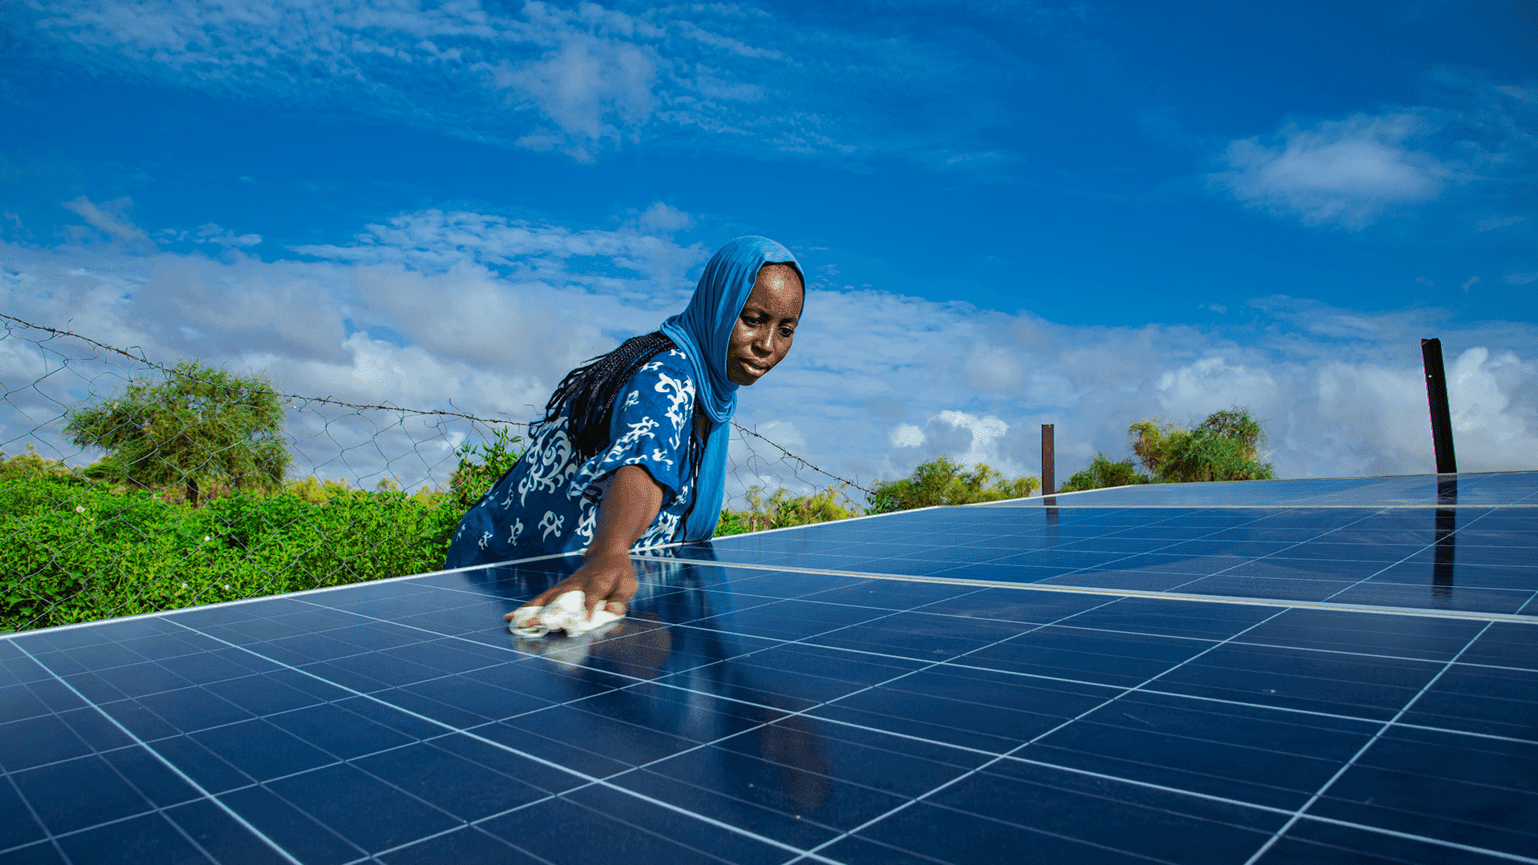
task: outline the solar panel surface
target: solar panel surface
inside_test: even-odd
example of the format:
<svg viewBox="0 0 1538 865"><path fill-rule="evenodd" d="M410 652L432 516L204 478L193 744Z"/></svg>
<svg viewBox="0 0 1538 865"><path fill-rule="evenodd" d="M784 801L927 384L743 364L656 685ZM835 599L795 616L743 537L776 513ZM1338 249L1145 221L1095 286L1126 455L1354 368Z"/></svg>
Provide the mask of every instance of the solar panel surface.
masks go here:
<svg viewBox="0 0 1538 865"><path fill-rule="evenodd" d="M1538 491L1538 473L1436 477L1277 482L1121 489L979 506L922 510L730 538L636 558L643 585L628 618L597 638L518 641L499 617L575 567L566 558L449 572L3 637L0 649L0 862L927 862L1538 862Z"/></svg>

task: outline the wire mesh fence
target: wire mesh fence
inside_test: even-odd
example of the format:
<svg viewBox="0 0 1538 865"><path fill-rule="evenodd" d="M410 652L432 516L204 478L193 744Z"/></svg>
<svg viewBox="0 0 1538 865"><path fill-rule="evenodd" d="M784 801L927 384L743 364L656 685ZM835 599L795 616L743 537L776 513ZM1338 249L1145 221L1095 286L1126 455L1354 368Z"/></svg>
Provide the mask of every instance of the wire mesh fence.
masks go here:
<svg viewBox="0 0 1538 865"><path fill-rule="evenodd" d="M459 517L516 459L526 424L454 411L363 404L275 391L260 380L189 362L166 366L132 348L119 348L79 334L0 315L0 631L29 629L430 571L439 567ZM735 425L727 504L718 534L766 528L786 522L836 518L867 510L876 494L824 470L745 427Z"/></svg>

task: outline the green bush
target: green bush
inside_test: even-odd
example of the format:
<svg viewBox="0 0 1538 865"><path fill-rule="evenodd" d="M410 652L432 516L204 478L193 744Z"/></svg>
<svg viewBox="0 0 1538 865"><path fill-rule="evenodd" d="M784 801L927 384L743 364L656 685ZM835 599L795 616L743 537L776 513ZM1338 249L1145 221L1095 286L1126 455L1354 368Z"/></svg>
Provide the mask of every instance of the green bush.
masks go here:
<svg viewBox="0 0 1538 865"><path fill-rule="evenodd" d="M0 483L0 629L18 629L50 626L424 572L439 568L460 513L400 492L342 491L317 504L287 492L262 499L237 493L207 502L199 508L167 502L144 490L119 494L74 478L39 476Z"/></svg>
<svg viewBox="0 0 1538 865"><path fill-rule="evenodd" d="M1274 477L1272 464L1259 462L1258 449L1265 439L1263 425L1242 406L1215 412L1188 429L1156 419L1135 421L1128 429L1130 447L1147 473L1138 471L1131 459L1113 462L1103 453L1097 454L1087 468L1072 475L1059 491L1068 492L1136 484L1270 479Z"/></svg>
<svg viewBox="0 0 1538 865"><path fill-rule="evenodd" d="M0 453L0 631L52 626L431 571L441 566L449 540L468 502L473 503L518 459L517 438L504 433L484 445L462 448L449 491L425 488L409 495L383 483L373 492L354 489L345 481L309 477L288 482L278 495L232 491L192 508L178 488L159 491L92 480L32 451L7 460Z"/></svg>
<svg viewBox="0 0 1538 865"><path fill-rule="evenodd" d="M842 486L831 485L819 492L802 496L794 496L782 488L775 491L768 499L764 498L762 486L749 487L746 496L749 507L745 510L723 509L715 534L716 537L843 519L859 514L844 495Z"/></svg>
<svg viewBox="0 0 1538 865"><path fill-rule="evenodd" d="M1162 482L1192 482L1270 479L1274 477L1272 464L1259 462L1258 450L1265 440L1262 424L1250 415L1248 408L1236 407L1212 413L1200 423L1189 429L1152 420L1142 420L1131 425L1128 431L1133 452L1156 480Z"/></svg>
<svg viewBox="0 0 1538 865"><path fill-rule="evenodd" d="M959 464L943 456L917 467L909 478L893 481L876 481L871 488L876 495L870 509L874 513L940 505L958 505L1027 497L1041 485L1037 477L1025 477L1009 480L1000 472L984 464L979 464L969 471Z"/></svg>
<svg viewBox="0 0 1538 865"><path fill-rule="evenodd" d="M1059 488L1058 492L1070 492L1127 485L1151 483L1151 479L1136 470L1130 459L1113 463L1104 453L1098 453L1092 460L1090 466L1075 473Z"/></svg>

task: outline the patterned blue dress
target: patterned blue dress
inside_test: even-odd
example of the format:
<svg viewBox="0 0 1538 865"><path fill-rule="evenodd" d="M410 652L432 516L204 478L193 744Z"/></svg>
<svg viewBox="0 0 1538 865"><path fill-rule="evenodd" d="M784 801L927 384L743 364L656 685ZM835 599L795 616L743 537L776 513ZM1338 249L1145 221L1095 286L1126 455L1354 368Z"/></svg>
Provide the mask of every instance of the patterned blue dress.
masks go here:
<svg viewBox="0 0 1538 865"><path fill-rule="evenodd" d="M608 449L580 462L569 437L565 412L553 421L532 426L530 446L513 468L463 517L448 550L445 569L581 550L591 543L600 503L620 466L640 464L663 489L662 509L635 546L639 548L669 543L680 538L693 487L692 467L702 447L694 433L696 389L691 365L685 353L673 348L660 353L639 368L617 394L611 422Z"/></svg>

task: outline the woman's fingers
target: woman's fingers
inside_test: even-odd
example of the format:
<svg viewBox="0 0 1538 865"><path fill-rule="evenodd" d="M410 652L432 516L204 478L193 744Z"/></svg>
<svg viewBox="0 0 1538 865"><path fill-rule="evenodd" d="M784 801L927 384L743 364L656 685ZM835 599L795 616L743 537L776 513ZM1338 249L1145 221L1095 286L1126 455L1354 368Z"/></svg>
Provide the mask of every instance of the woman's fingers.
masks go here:
<svg viewBox="0 0 1538 865"><path fill-rule="evenodd" d="M589 559L577 573L586 572L585 601L589 618L605 602L618 603L623 611L625 603L635 594L637 584L633 565L627 553L615 556Z"/></svg>
<svg viewBox="0 0 1538 865"><path fill-rule="evenodd" d="M589 619L604 602L623 601L629 596L621 597L622 575L616 572L616 568L610 567L602 569L589 580L585 599Z"/></svg>
<svg viewBox="0 0 1538 865"><path fill-rule="evenodd" d="M628 608L628 601L636 594L637 584L633 566L627 556L604 560L589 560L570 576L528 601L524 606L547 606L561 595L573 590L583 591L589 618L603 605L604 610L622 616ZM513 621L514 613L504 614L504 621ZM530 624L538 623L537 616Z"/></svg>
<svg viewBox="0 0 1538 865"><path fill-rule="evenodd" d="M535 597L521 606L546 606L558 596L574 589L584 589L579 572L563 580ZM504 615L504 621L512 621L515 614L511 612ZM538 623L536 618L531 624Z"/></svg>

